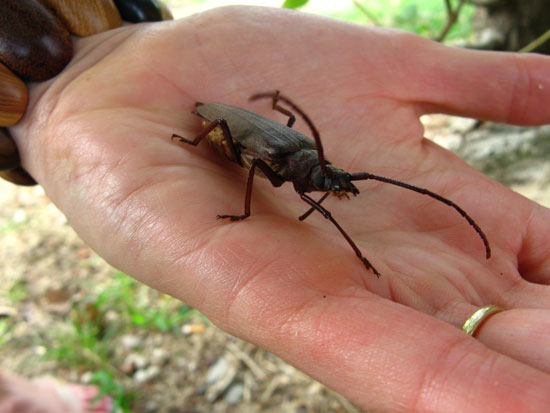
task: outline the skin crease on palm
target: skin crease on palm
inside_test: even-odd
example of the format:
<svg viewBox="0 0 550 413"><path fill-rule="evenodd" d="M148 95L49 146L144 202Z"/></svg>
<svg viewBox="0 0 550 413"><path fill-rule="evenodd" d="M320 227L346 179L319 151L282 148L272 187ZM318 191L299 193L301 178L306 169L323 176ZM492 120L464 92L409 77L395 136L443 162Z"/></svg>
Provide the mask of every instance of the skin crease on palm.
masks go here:
<svg viewBox="0 0 550 413"><path fill-rule="evenodd" d="M546 57L458 50L400 31L367 28L280 9L231 7L215 10L178 21L128 26L75 41L75 57L62 73L50 81L30 85L30 104L23 120L10 130L20 149L23 163L85 241L112 264L141 281L193 305L226 331L270 350L363 407L371 410L446 411L542 411L550 402L550 317L549 210L516 194L466 165L451 153L424 139L419 115L440 112L524 125L550 123L550 59ZM316 212L303 223L296 218L308 209L289 184L273 189L267 180L255 179L251 218L235 223L215 219L217 214L242 214L247 171L218 157L206 143L194 148L169 139L173 132L193 139L201 130L201 120L191 113L195 102L221 102L245 108L285 123L285 117L271 110L270 100L248 103L249 95L277 89L294 100L311 117L321 134L327 157L334 165L350 172L368 171L431 189L461 205L487 233L493 256L487 261L480 238L456 211L428 197L383 183L356 182L361 194L348 201L329 198L324 204L383 276L379 279L366 270L334 227ZM508 310L493 316L473 339L459 329L476 308L489 304L499 305ZM307 126L298 118L295 128L310 136Z"/></svg>

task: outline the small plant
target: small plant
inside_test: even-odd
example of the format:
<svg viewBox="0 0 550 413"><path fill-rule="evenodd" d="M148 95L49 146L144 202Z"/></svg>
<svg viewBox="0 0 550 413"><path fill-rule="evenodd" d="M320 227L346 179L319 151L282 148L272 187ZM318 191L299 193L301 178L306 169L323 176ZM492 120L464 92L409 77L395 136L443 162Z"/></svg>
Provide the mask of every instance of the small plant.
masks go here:
<svg viewBox="0 0 550 413"><path fill-rule="evenodd" d="M7 336L9 331L11 327L8 323L8 322L9 321L0 319L0 347L8 340Z"/></svg>
<svg viewBox="0 0 550 413"><path fill-rule="evenodd" d="M14 304L15 304L28 298L29 294L29 291L26 280L20 279L11 286L8 291L8 299Z"/></svg>
<svg viewBox="0 0 550 413"><path fill-rule="evenodd" d="M336 18L360 24L368 23L377 26L391 27L405 30L440 41L447 40L468 39L472 32L472 20L475 7L471 3L460 0L455 1L447 0L397 0L390 2L386 0L371 1L363 0L353 0L353 7L343 7L331 13L330 16ZM297 9L310 3L313 8L315 2L306 0L287 0L282 4L283 8Z"/></svg>
<svg viewBox="0 0 550 413"><path fill-rule="evenodd" d="M308 0L285 0L282 6L284 8L288 8L293 9L298 8L308 3Z"/></svg>
<svg viewBox="0 0 550 413"><path fill-rule="evenodd" d="M69 323L60 323L59 328L48 332L45 342L51 344L44 344L47 349L44 358L57 360L62 365L80 371L93 371L91 383L98 386L100 390L97 401L104 395L111 396L113 403L113 412L130 412L132 403L137 394L128 391L127 376L118 369L116 360L119 348L117 337L126 332L146 336L152 331L181 335L181 326L190 318L201 313L175 299L150 288L138 282L120 271L115 273L102 286L95 286L97 293L84 296L74 304L69 314ZM26 284L15 284L10 291L14 299L23 299L27 294ZM4 323L0 323L0 345L2 341L3 333L8 328Z"/></svg>
<svg viewBox="0 0 550 413"><path fill-rule="evenodd" d="M136 393L127 391L123 385L117 383L112 373L104 370L99 370L92 373L91 383L97 386L101 390L95 398L92 403L95 403L101 399L105 395L109 396L112 400L112 411L116 413L121 412L131 412L131 403L136 397Z"/></svg>
<svg viewBox="0 0 550 413"><path fill-rule="evenodd" d="M67 366L93 368L109 366L109 359L113 352L111 345L113 339L119 331L120 326L110 324L105 322L105 312L100 309L93 303L75 305L71 311L71 325L64 331L53 331L51 340L53 344L49 345L45 357L49 359L55 359Z"/></svg>
<svg viewBox="0 0 550 413"><path fill-rule="evenodd" d="M169 296L152 289L134 280L122 272L117 272L107 286L99 293L96 304L99 308L116 312L123 320L123 324L140 328L145 328L149 330L156 330L164 333L171 332L177 333L182 325L190 318L199 314L197 310Z"/></svg>

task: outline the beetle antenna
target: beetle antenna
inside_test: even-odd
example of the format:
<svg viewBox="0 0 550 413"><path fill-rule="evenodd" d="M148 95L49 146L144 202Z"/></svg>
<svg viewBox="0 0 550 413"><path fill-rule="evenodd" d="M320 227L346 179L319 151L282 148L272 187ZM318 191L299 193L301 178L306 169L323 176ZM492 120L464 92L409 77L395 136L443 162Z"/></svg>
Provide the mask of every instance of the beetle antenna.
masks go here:
<svg viewBox="0 0 550 413"><path fill-rule="evenodd" d="M263 98L273 98L273 109L277 110L287 115L289 115L285 109L276 104L280 100L284 102L300 115L310 128L316 144L316 149L318 153L320 166L324 174L328 176L333 175L333 171L326 167L327 164L319 132L309 117L294 103L288 98L280 94L278 89L274 92L265 92L252 95L249 99L249 102ZM294 117L291 113L290 116ZM291 126L293 122L289 124Z"/></svg>
<svg viewBox="0 0 550 413"><path fill-rule="evenodd" d="M486 252L486 259L489 259L491 255L491 251L487 237L477 224L464 210L452 201L424 188L419 187L386 177L375 175L365 172L351 173L351 181L358 180L367 180L371 179L394 185L417 192L424 195L427 195L445 204L454 208L461 216L467 220L469 224L473 227L483 241Z"/></svg>

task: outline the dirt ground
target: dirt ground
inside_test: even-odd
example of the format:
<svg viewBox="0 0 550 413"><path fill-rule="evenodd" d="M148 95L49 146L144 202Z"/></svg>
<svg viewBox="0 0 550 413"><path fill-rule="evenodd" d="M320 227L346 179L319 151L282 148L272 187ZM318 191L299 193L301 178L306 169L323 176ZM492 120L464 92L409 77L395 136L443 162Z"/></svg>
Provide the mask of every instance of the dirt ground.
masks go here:
<svg viewBox="0 0 550 413"><path fill-rule="evenodd" d="M137 395L130 405L133 412L357 412L362 411L347 400L266 351L226 334L193 312L175 328L140 327L139 308L155 307L161 301L169 314L182 309L181 304L145 287L126 285L122 275L109 266L84 244L68 225L64 217L46 197L40 187L22 188L1 181L0 186L0 360L2 368L31 377L50 375L70 382L90 382L94 371L105 371L114 379L110 389L124 399L130 391ZM550 206L550 127L520 128L488 124L469 132L475 121L441 116L425 117L426 136L459 154L475 167L543 205ZM106 298L111 288L123 301L133 294L137 304L128 303L113 307L98 302ZM92 325L91 331L75 330L75 325ZM107 334L108 326L117 326L118 334ZM128 321L125 312L133 312L133 321ZM167 323L161 317L156 323Z"/></svg>

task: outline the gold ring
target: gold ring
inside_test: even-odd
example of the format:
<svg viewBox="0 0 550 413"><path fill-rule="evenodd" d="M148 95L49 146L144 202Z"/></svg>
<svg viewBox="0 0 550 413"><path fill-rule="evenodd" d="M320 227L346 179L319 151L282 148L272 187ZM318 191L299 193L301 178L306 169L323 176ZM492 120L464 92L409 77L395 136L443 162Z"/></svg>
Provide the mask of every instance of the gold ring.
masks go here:
<svg viewBox="0 0 550 413"><path fill-rule="evenodd" d="M482 323L488 319L491 316L499 312L504 311L504 309L498 306L494 305L488 305L479 309L469 318L466 321L462 327L463 331L472 336L473 336Z"/></svg>

